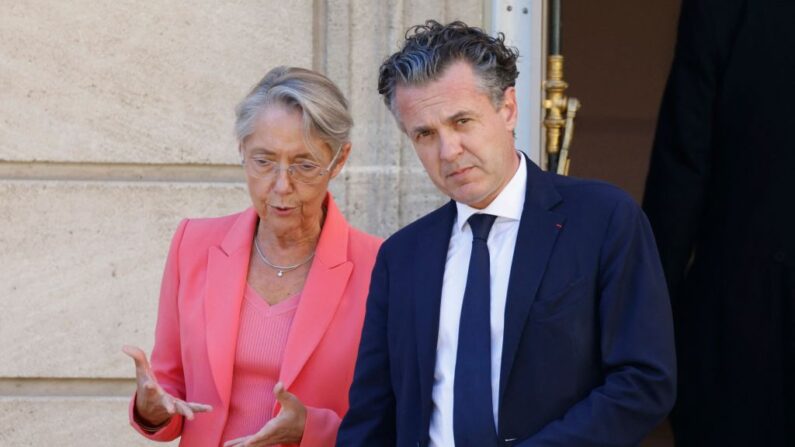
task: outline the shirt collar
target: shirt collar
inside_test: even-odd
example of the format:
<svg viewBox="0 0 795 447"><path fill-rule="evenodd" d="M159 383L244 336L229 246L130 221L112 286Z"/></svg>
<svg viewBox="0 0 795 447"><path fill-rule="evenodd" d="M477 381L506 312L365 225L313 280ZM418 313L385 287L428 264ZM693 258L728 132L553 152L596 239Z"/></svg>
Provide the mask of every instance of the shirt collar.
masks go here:
<svg viewBox="0 0 795 447"><path fill-rule="evenodd" d="M495 215L499 218L504 218L510 220L520 220L523 209L526 191L527 175L526 161L524 156L517 152L520 162L518 169L509 182L493 201L488 206L483 209L477 209L456 201L457 213L456 227L461 230L473 214L480 213Z"/></svg>

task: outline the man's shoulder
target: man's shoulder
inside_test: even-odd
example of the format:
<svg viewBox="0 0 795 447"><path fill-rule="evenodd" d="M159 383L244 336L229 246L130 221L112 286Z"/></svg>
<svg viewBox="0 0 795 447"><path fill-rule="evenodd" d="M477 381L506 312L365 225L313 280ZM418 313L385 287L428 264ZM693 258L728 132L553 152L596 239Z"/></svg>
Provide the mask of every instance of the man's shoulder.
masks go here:
<svg viewBox="0 0 795 447"><path fill-rule="evenodd" d="M451 229L445 226L452 225L452 220L455 216L455 205L450 201L438 208L410 223L397 231L385 240L383 246L383 250L391 250L414 249L419 240L422 235L426 235L429 231L434 232L442 231Z"/></svg>
<svg viewBox="0 0 795 447"><path fill-rule="evenodd" d="M597 180L555 175L551 175L551 180L562 199L561 205L562 209L581 210L600 214L605 213L611 214L616 211L635 212L640 211L639 203L625 191L617 186L603 181Z"/></svg>
<svg viewBox="0 0 795 447"><path fill-rule="evenodd" d="M561 197L561 201L551 211L563 216L566 220L565 224L569 237L574 237L581 241L594 241L601 240L606 237L622 237L626 234L634 232L639 228L647 225L647 220L637 201L630 195L619 187L603 181L582 179L568 177L556 176L553 180L556 189Z"/></svg>
<svg viewBox="0 0 795 447"><path fill-rule="evenodd" d="M563 196L564 200L596 200L612 202L618 202L628 200L634 200L626 192L617 186L607 182L599 180L557 175L551 175L552 181L559 193Z"/></svg>

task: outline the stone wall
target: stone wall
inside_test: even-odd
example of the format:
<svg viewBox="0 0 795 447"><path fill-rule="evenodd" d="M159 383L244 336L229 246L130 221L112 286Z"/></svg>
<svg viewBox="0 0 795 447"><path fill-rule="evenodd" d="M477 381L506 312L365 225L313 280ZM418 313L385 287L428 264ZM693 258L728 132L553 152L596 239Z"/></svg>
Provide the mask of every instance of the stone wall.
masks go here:
<svg viewBox="0 0 795 447"><path fill-rule="evenodd" d="M232 130L234 105L269 68L283 64L314 68L328 74L350 98L356 123L351 160L331 188L349 221L367 231L385 236L443 202L425 175L407 141L402 137L375 92L378 63L395 48L407 26L432 18L483 24L483 0L326 0L170 1L136 2L129 0L72 1L18 0L0 6L0 306L0 445L135 446L148 444L127 426L126 402L134 387L132 362L119 351L122 344L135 344L151 350L159 281L170 238L181 217L222 215L245 208L249 203L238 162Z"/></svg>

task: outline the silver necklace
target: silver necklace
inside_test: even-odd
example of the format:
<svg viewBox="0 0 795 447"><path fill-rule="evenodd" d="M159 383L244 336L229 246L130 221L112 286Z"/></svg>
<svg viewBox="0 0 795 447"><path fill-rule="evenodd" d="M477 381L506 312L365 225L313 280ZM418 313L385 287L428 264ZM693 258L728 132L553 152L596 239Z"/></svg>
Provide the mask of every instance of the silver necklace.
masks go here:
<svg viewBox="0 0 795 447"><path fill-rule="evenodd" d="M314 251L304 260L296 264L287 266L283 266L277 265L271 262L265 257L258 244L256 236L255 235L254 242L255 248L257 253L259 257L265 264L274 269L277 270L277 277L283 277L284 273L292 271L305 264L311 260L314 257L315 253Z"/></svg>

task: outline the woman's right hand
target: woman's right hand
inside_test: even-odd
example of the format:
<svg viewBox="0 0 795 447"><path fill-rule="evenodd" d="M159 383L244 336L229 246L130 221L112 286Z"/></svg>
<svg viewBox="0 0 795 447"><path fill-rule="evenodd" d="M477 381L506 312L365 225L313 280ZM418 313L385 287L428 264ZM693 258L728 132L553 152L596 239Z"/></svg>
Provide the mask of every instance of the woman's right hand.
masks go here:
<svg viewBox="0 0 795 447"><path fill-rule="evenodd" d="M133 346L124 346L121 350L135 361L137 388L136 401L136 411L147 425L158 426L165 424L174 414L180 414L189 420L193 419L195 413L212 411L212 406L198 403L186 402L167 393L158 383L152 372L145 353L140 348Z"/></svg>

